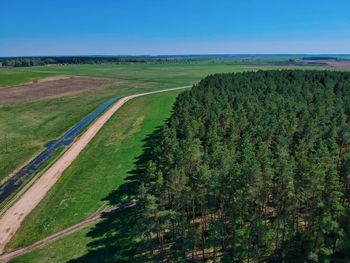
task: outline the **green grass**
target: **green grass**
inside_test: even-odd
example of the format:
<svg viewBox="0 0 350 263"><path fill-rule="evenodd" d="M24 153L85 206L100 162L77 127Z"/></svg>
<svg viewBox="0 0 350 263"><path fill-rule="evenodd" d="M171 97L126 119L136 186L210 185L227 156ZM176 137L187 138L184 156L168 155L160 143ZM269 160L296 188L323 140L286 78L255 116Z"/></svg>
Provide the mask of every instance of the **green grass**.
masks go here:
<svg viewBox="0 0 350 263"><path fill-rule="evenodd" d="M118 111L102 129L93 140L68 169L47 196L24 221L22 226L8 245L7 250L12 250L16 248L28 245L50 234L61 230L83 220L98 210L104 203L102 199L124 182L124 179L134 167L135 158L142 153L143 139L163 123L170 114L171 109L176 97L181 91L174 91L137 98L129 102Z"/></svg>
<svg viewBox="0 0 350 263"><path fill-rule="evenodd" d="M73 75L83 75L109 77L130 80L135 80L144 82L161 83L176 85L190 84L199 80L203 77L209 74L221 72L227 72L242 71L242 66L221 63L219 64L213 64L209 63L163 63L165 64L157 63L134 63L118 64L114 63L95 65L66 65L46 67L42 67L28 68L28 70L43 73Z"/></svg>
<svg viewBox="0 0 350 263"><path fill-rule="evenodd" d="M97 76L102 77L108 77L129 80L135 80L145 82L179 85L192 83L211 73L240 71L242 70L242 66L232 64L220 63L212 63L208 62L196 63L186 63L182 62L178 63L131 63L119 64L115 63L97 64L62 65L29 67L0 70L0 73L6 74L5 81L7 78L7 82L15 81L15 84L28 81L24 77L34 75L40 76L63 75ZM19 74L24 78L16 78ZM3 84L0 80L0 86Z"/></svg>
<svg viewBox="0 0 350 263"><path fill-rule="evenodd" d="M54 75L56 75L55 73L45 72L37 72L28 70L24 70L19 68L0 68L0 87L16 85L17 84L25 83L30 82L44 78Z"/></svg>
<svg viewBox="0 0 350 263"><path fill-rule="evenodd" d="M71 259L76 258L82 255L88 251L86 246L92 239L86 236L90 229L89 227L84 229L55 241L53 243L49 244L42 248L33 251L25 255L15 258L10 261L12 263L20 263L24 262L39 263L51 263L66 262Z"/></svg>
<svg viewBox="0 0 350 263"><path fill-rule="evenodd" d="M47 75L70 75L91 76L108 77L129 80L135 80L145 82L160 83L170 85L177 85L190 84L196 82L205 76L210 74L217 73L234 72L248 70L257 70L263 68L268 69L287 68L285 67L273 66L255 65L237 64L237 61L231 60L203 60L199 61L187 61L155 63L119 63L91 64L80 64L44 66L39 66L16 69L5 69L8 75L12 70L14 74L38 74L43 76ZM301 69L304 68L325 69L325 67L292 67ZM19 81L9 75L8 79L14 79L18 83ZM0 80L0 86L3 84ZM0 68L0 76L2 71Z"/></svg>
<svg viewBox="0 0 350 263"><path fill-rule="evenodd" d="M125 85L119 86L112 86L98 89L98 94L97 98L92 90L57 98L41 100L13 105L0 107L0 181L2 180L12 172L30 160L34 155L42 150L45 144L49 141L57 138L81 120L91 112L111 97L122 94L128 94L138 92L138 89Z"/></svg>

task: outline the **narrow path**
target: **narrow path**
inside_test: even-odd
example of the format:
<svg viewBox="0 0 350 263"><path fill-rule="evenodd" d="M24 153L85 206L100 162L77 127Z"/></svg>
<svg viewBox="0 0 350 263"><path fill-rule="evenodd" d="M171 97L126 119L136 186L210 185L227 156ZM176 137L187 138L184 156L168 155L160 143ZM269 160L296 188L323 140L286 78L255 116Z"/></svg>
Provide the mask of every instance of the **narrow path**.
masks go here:
<svg viewBox="0 0 350 263"><path fill-rule="evenodd" d="M106 209L98 213L91 216L85 220L79 223L65 229L61 231L55 233L26 247L18 249L9 253L0 256L0 262L4 263L16 257L21 256L30 252L36 249L44 246L58 239L63 237L74 233L90 225L99 221L104 215L109 214L113 214L123 210L127 209L136 205L138 200L133 200L118 208L112 208Z"/></svg>
<svg viewBox="0 0 350 263"><path fill-rule="evenodd" d="M129 100L138 97L158 93L182 89L190 87L190 86L181 87L175 88L143 93L127 96L120 99L113 105L89 127L85 133L75 142L72 145L57 161L46 171L33 184L0 218L0 254L2 254L6 245L10 240L19 228L25 217L33 210L60 178L63 173L72 163L78 156L79 154L94 137L97 133L116 111Z"/></svg>

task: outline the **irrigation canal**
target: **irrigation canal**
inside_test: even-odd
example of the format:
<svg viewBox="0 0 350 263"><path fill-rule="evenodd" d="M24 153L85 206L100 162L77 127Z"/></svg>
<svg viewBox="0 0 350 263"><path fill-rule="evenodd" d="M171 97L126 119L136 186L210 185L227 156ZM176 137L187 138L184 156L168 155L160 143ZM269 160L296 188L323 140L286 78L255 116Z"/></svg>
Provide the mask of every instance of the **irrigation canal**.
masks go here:
<svg viewBox="0 0 350 263"><path fill-rule="evenodd" d="M54 156L57 151L63 147L67 147L71 145L74 139L78 134L78 133L95 119L110 106L123 96L119 96L109 100L79 123L57 140L49 142L45 145L46 149L36 156L30 163L25 166L6 182L0 186L0 204L4 202L4 201L21 187L23 183L36 174L36 172L42 168L46 165L48 160Z"/></svg>

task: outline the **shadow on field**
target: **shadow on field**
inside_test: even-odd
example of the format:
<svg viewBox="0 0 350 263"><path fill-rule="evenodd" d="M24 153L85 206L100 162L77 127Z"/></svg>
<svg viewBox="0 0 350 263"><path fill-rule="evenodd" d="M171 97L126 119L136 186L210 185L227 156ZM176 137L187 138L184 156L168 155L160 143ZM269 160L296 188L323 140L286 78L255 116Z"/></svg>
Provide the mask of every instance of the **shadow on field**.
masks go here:
<svg viewBox="0 0 350 263"><path fill-rule="evenodd" d="M87 245L88 251L85 255L69 261L70 263L93 262L145 262L145 255L141 253L144 248L140 245L139 238L144 230L139 223L143 213L141 204L135 206L115 213L104 214L101 222L97 223L93 229L87 235L95 240ZM135 165L135 169L128 172L129 176L125 179L127 181L117 189L112 192L105 198L111 206L118 206L136 197L138 193L139 187L142 182L147 163L153 158L153 148L158 144L161 131L161 127L157 127L155 131L144 138L143 152L140 156L136 158Z"/></svg>

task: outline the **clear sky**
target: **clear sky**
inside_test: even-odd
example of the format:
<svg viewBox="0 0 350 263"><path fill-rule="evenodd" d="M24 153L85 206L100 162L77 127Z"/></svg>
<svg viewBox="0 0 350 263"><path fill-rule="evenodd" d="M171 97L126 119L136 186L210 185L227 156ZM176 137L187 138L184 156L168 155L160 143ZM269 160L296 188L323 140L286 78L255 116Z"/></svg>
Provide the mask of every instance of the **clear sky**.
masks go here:
<svg viewBox="0 0 350 263"><path fill-rule="evenodd" d="M350 0L151 0L0 0L0 56L45 55L113 55L128 54L132 55L143 54L205 54L280 53L300 53L319 54L350 53Z"/></svg>

